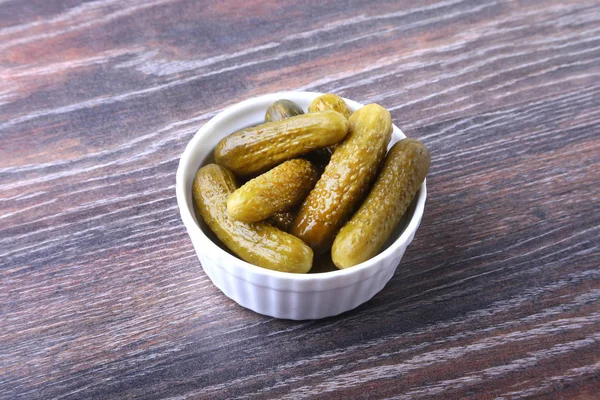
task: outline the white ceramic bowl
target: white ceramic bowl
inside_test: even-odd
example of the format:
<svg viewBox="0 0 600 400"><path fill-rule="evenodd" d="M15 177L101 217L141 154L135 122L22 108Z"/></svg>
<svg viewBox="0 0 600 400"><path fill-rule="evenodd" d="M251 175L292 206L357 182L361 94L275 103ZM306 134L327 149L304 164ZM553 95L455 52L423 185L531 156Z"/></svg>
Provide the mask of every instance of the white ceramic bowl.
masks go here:
<svg viewBox="0 0 600 400"><path fill-rule="evenodd" d="M212 162L214 148L223 137L240 129L263 122L266 109L273 101L284 98L293 101L306 110L313 99L322 94L307 92L283 92L258 97L241 102L222 111L199 130L188 144L180 160L176 178L176 195L181 216L205 273L222 292L242 306L259 313L278 318L300 320L322 318L339 314L352 309L366 302L379 292L392 277L407 247L413 239L422 217L426 198L426 181L422 186L407 213L382 251L372 259L347 269L321 273L295 274L269 270L248 263L223 250L214 240L214 236L203 222L197 219L193 208L192 185L195 174L200 166ZM390 146L406 136L395 125ZM345 99L351 111L363 107L359 103Z"/></svg>

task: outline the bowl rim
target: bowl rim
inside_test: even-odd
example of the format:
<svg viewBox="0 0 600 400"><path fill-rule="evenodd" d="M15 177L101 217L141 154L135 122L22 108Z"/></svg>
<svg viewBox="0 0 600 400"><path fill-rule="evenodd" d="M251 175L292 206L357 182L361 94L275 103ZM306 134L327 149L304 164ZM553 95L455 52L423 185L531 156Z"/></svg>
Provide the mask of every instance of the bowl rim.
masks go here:
<svg viewBox="0 0 600 400"><path fill-rule="evenodd" d="M343 278L358 274L362 275L364 279L377 273L384 259L396 252L399 248L408 246L421 221L427 196L426 179L422 183L412 217L398 238L385 250L368 260L349 268L327 272L299 274L266 269L247 262L233 255L222 249L207 236L196 222L192 214L193 205L187 202L185 175L188 168L194 161L192 157L193 150L201 144L202 140L210 134L215 126L256 103L271 102L283 98L310 100L325 93L298 91L284 91L254 97L231 105L220 111L201 127L187 144L179 162L176 174L176 197L179 210L182 220L190 236L195 235L202 243L203 253L212 259L209 254L216 252L228 262L226 266L214 263L228 273L245 280L245 276L250 273L268 278L292 282L302 281L321 282L337 281ZM355 101L342 97L353 111L365 105ZM402 139L406 137L400 128L393 124L394 132L399 134ZM243 267L246 271L239 271L239 266Z"/></svg>

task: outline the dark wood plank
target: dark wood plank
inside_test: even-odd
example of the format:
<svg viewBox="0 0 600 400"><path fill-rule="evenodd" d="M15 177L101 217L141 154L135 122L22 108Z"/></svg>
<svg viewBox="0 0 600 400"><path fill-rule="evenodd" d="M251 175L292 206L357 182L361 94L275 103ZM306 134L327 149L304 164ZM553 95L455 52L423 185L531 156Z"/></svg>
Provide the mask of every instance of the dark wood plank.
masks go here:
<svg viewBox="0 0 600 400"><path fill-rule="evenodd" d="M0 355L0 398L441 398L593 398L600 390L600 188L600 4L595 1L544 2L515 1L339 2L197 2L182 0L120 1L0 1ZM174 196L174 176L180 154L193 133L223 107L253 96L280 90L332 91L362 102L377 102L389 108L397 125L429 145L434 159L428 180L429 197L422 226L389 285L368 303L342 316L319 321L293 322L262 317L236 305L217 290L202 271L179 217Z"/></svg>

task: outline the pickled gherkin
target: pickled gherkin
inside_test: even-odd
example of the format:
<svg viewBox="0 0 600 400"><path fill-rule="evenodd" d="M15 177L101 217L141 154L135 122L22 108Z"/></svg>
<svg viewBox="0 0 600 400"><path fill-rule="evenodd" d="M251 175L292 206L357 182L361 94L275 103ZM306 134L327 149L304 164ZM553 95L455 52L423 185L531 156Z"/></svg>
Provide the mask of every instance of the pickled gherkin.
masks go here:
<svg viewBox="0 0 600 400"><path fill-rule="evenodd" d="M393 145L387 156L381 171L371 191L359 209L345 226L338 232L332 247L332 259L336 266L341 269L356 265L373 257L380 251L403 216L426 176L430 165L430 155L426 146L418 140L412 139L404 139Z"/></svg>
<svg viewBox="0 0 600 400"><path fill-rule="evenodd" d="M318 254L327 250L332 243L337 232L356 209L364 195L369 189L385 157L387 146L391 138L392 128L391 116L386 109L376 104L369 104L354 112L349 120L349 132L347 138L338 146L324 172L314 188L303 203L295 220L289 231L304 241Z"/></svg>
<svg viewBox="0 0 600 400"><path fill-rule="evenodd" d="M304 114L304 112L300 106L290 100L283 99L273 102L267 109L265 116L265 122L279 121L296 115ZM319 148L302 156L304 158L312 163L322 172L329 161L332 153L332 147Z"/></svg>
<svg viewBox="0 0 600 400"><path fill-rule="evenodd" d="M300 106L293 102L285 99L281 99L276 101L270 105L267 109L265 116L265 122L269 122L278 121L294 116L304 114L304 112Z"/></svg>
<svg viewBox="0 0 600 400"><path fill-rule="evenodd" d="M345 102L342 97L334 94L324 94L314 99L309 106L308 111L311 112L316 112L326 110L333 110L339 112L347 118L349 118L352 113Z"/></svg>
<svg viewBox="0 0 600 400"><path fill-rule="evenodd" d="M342 140L348 132L348 121L340 113L330 110L321 112L299 115L282 120L263 124L238 131L226 137L218 143L214 153L216 163L226 167L239 176L250 176L264 172L286 160L298 157L313 150L329 146Z"/></svg>
<svg viewBox="0 0 600 400"><path fill-rule="evenodd" d="M314 99L309 106L308 111L311 112L316 112L326 110L333 110L339 112L347 118L351 116L352 112L347 105L343 98L335 94L327 93L329 94L324 94ZM337 147L337 143L323 150L320 150L318 156L318 160L328 160L323 165L327 164L331 156ZM319 163L317 161L317 166L324 163Z"/></svg>
<svg viewBox="0 0 600 400"><path fill-rule="evenodd" d="M248 182L231 194L227 202L227 211L232 218L247 222L256 222L264 220L278 212L288 211L302 202L314 185L318 178L318 171L309 161L302 159L294 159L285 162Z"/></svg>
<svg viewBox="0 0 600 400"><path fill-rule="evenodd" d="M227 214L226 207L227 199L237 188L235 177L230 171L223 167L215 164L208 164L198 170L194 179L192 191L194 203L200 215L206 224L227 247L242 259L250 263L264 268L286 272L305 273L309 271L312 265L313 251L299 239L272 226L266 222L247 223L233 219Z"/></svg>

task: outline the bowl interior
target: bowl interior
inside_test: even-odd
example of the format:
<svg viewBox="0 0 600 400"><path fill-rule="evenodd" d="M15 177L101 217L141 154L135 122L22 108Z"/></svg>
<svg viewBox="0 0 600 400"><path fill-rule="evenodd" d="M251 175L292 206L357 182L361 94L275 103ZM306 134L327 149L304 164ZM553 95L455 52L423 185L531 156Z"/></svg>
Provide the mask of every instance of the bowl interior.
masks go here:
<svg viewBox="0 0 600 400"><path fill-rule="evenodd" d="M226 136L241 129L263 123L267 107L274 101L280 99L287 99L293 101L303 108L306 113L311 101L322 93L294 92L286 92L259 97L239 103L221 112L201 128L190 142L187 147L182 158L178 172L178 189L183 191L182 195L184 206L192 217L195 224L207 238L222 250L237 258L213 233L196 213L192 198L192 189L193 179L197 170L201 167L214 161L214 150L219 141ZM382 255L393 243L399 239L414 216L417 204L422 195L421 190L416 195L404 216L376 258ZM337 274L359 267L359 265L346 270L337 270L330 261L329 253L325 259L319 259L320 268L314 268L317 272L310 271L312 275ZM394 124L392 137L388 149L396 142L406 137L398 127ZM355 111L363 105L348 99L345 99L350 109ZM265 271L263 268L247 265ZM358 265L367 264L370 260ZM286 274L296 276L298 274Z"/></svg>

